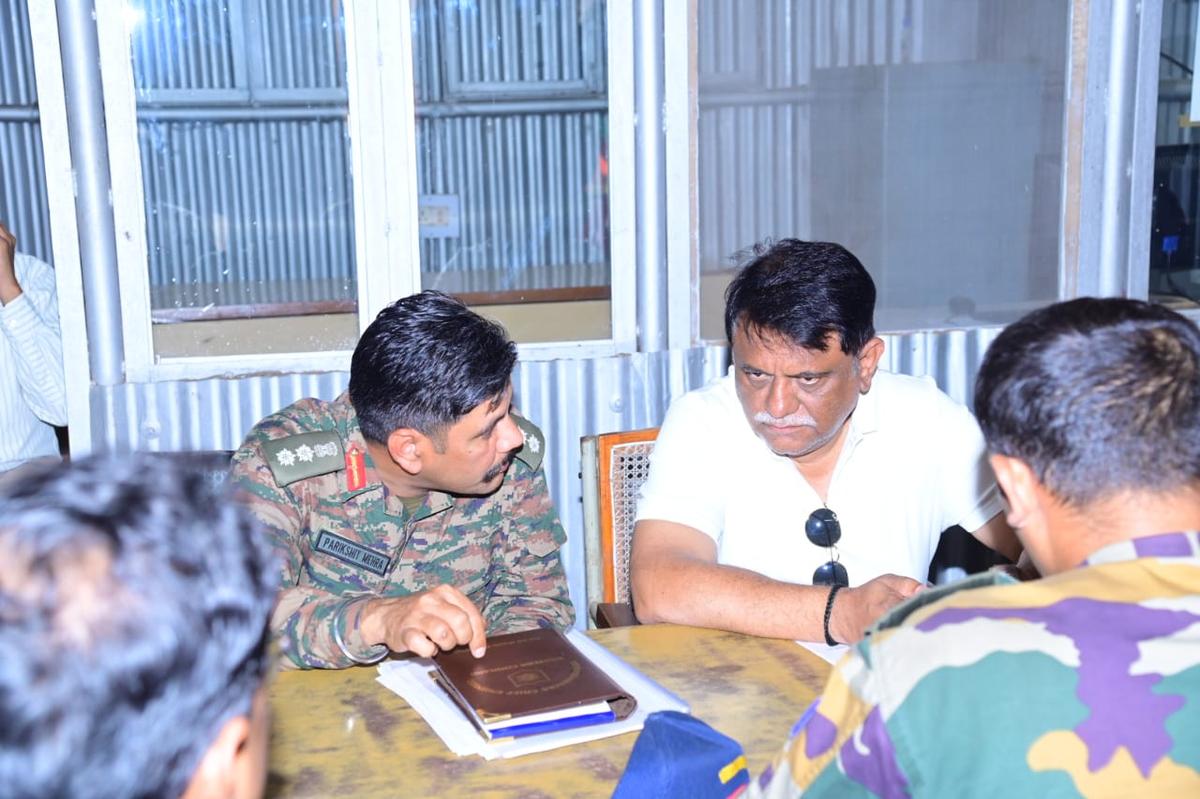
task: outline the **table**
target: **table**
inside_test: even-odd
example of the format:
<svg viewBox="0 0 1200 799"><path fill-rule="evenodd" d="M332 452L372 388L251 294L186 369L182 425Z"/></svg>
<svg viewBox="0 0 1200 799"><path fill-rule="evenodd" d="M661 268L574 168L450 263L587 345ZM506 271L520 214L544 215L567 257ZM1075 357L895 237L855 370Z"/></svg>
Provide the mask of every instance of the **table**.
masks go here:
<svg viewBox="0 0 1200 799"><path fill-rule="evenodd" d="M376 682L377 670L372 666L335 671L283 672L270 687L273 724L267 797L353 796L358 797L451 796L536 798L609 796L623 771L637 735L632 733L510 760L487 761L475 756L455 757L404 700ZM760 773L777 755L793 723L823 687L830 666L794 642L750 637L734 633L672 625L648 625L591 631L589 635L690 703L693 714L743 744L752 775Z"/></svg>

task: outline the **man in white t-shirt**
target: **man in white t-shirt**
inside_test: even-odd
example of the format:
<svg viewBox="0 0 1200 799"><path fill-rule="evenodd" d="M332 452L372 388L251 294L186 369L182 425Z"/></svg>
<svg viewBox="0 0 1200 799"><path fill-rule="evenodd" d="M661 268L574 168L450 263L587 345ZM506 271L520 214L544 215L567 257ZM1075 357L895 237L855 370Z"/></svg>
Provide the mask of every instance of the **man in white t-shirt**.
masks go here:
<svg viewBox="0 0 1200 799"><path fill-rule="evenodd" d="M664 621L831 644L855 642L878 616L921 588L941 532L957 523L986 545L1015 560L1021 548L1006 522L979 428L967 410L940 392L932 381L876 371L885 345L874 333L875 284L860 262L839 244L784 239L768 247L760 245L727 290L725 322L734 361L729 375L674 401L661 428L639 506L631 563L635 613L644 622Z"/></svg>

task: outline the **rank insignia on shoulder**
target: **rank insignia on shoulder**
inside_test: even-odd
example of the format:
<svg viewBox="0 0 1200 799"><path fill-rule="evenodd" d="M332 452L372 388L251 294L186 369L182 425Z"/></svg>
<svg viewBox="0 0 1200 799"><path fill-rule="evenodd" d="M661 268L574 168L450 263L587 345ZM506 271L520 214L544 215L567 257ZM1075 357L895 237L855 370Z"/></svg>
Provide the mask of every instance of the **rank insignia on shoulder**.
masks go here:
<svg viewBox="0 0 1200 799"><path fill-rule="evenodd" d="M285 486L296 481L337 471L345 467L342 444L337 434L330 431L318 431L273 439L262 444L263 454L279 486Z"/></svg>
<svg viewBox="0 0 1200 799"><path fill-rule="evenodd" d="M521 432L524 440L524 445L517 452L515 457L524 463L532 470L536 470L543 461L545 450L545 439L541 430L531 422L518 414L512 413L512 418Z"/></svg>

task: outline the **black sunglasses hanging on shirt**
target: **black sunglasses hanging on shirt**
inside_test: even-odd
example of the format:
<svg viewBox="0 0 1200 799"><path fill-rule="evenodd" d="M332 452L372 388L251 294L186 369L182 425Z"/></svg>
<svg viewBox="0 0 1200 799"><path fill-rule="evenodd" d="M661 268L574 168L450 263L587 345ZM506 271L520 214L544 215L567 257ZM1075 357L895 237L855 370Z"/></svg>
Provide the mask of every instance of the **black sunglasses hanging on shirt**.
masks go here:
<svg viewBox="0 0 1200 799"><path fill-rule="evenodd" d="M848 587L848 574L846 569L840 562L835 547L841 536L840 524L835 513L830 509L823 507L812 511L805 524L805 532L808 539L813 544L830 550L830 560L816 569L813 574L812 581L815 586L837 586Z"/></svg>

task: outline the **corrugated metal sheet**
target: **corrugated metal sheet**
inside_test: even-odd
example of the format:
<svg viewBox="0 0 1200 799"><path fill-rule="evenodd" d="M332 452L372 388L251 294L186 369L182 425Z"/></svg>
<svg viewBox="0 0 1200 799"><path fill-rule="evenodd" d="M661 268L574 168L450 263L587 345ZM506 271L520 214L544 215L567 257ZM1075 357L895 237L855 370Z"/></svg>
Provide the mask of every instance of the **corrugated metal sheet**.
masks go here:
<svg viewBox="0 0 1200 799"><path fill-rule="evenodd" d="M724 373L729 355L724 345L698 348L600 358L519 363L514 375L515 396L520 410L543 427L549 444L545 461L549 486L570 538L565 556L573 599L583 608L586 597L583 555L579 441L585 435L659 425L672 399ZM172 450L232 449L257 420L303 396L331 399L344 390L349 378L346 373L278 375L96 387L92 393L94 448L121 452L133 449ZM985 349L999 328L886 336L885 368L912 374L930 374L954 399L969 403L974 375Z"/></svg>
<svg viewBox="0 0 1200 799"><path fill-rule="evenodd" d="M4 221L17 238L20 250L34 255L52 264L48 203L46 189L40 124L35 122L0 121L0 221Z"/></svg>
<svg viewBox="0 0 1200 799"><path fill-rule="evenodd" d="M21 250L52 263L49 222L37 97L26 0L0 0L0 17L6 24L0 26L0 218L16 235Z"/></svg>
<svg viewBox="0 0 1200 799"><path fill-rule="evenodd" d="M169 0L147 0L140 5L129 9L130 21L136 21L131 30L135 85L141 90L234 88L237 84L234 72L234 55L229 8L239 6L236 0L228 6L220 3L180 2Z"/></svg>
<svg viewBox="0 0 1200 799"><path fill-rule="evenodd" d="M26 0L0 0L0 18L8 22L0 28L0 106L32 107L36 105L37 97L34 74L27 4Z"/></svg>
<svg viewBox="0 0 1200 799"><path fill-rule="evenodd" d="M251 94L266 89L344 88L346 71L342 8L341 0L229 0L220 4L198 0L146 0L129 8L135 84L146 99L163 99L152 92L172 91L240 90Z"/></svg>
<svg viewBox="0 0 1200 799"><path fill-rule="evenodd" d="M417 131L418 186L421 194L456 195L460 204L461 232L456 238L422 238L422 271L427 272L466 271L495 273L493 290L516 278L514 272L530 267L593 264L602 267L600 276L607 285L607 181L605 166L607 112L555 112L553 101L546 101L546 112L505 116L461 115L420 119Z"/></svg>
<svg viewBox="0 0 1200 799"><path fill-rule="evenodd" d="M155 308L248 304L263 296L283 302L313 300L313 286L335 290L319 299L352 299L355 295L353 233L344 87L345 57L340 2L244 0L222 4L153 0L142 7L132 40L135 80L139 90L139 131L146 195L151 290ZM474 292L542 287L546 278L568 271L561 286L608 284L605 77L605 18L603 5L575 1L465 4L444 0L421 0L413 4L418 130L418 184L421 194L452 195L458 202L453 234L422 239L425 285L469 285ZM525 103L510 114L487 106L505 98Z"/></svg>
<svg viewBox="0 0 1200 799"><path fill-rule="evenodd" d="M343 119L234 122L139 122L139 141L146 189L147 227L152 291L158 307L243 304L255 301L238 284L274 285L283 302L310 299L306 285L317 285L329 291L319 299L354 299L356 295L349 146Z"/></svg>
<svg viewBox="0 0 1200 799"><path fill-rule="evenodd" d="M728 268L730 255L766 236L806 235L811 228L810 108L813 70L909 63L920 60L921 27L918 22L924 12L924 0L779 0L767 3L741 3L734 0L714 0L699 4L697 53L700 84L698 127L700 266L704 272Z"/></svg>

